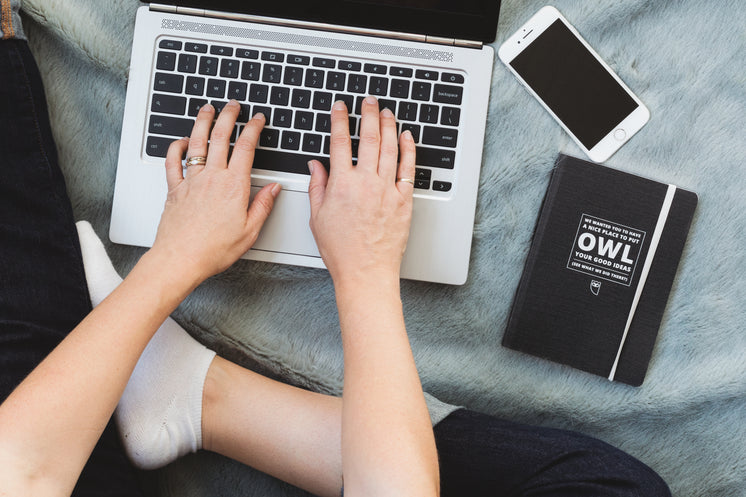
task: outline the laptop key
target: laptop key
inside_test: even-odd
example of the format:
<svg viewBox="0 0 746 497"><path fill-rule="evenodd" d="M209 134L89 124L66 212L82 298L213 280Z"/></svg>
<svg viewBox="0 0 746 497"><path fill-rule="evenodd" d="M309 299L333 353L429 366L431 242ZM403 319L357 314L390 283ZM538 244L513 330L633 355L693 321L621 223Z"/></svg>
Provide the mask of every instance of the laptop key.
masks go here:
<svg viewBox="0 0 746 497"><path fill-rule="evenodd" d="M227 101L219 101L213 100L209 103L214 107L215 111L215 117L217 118L227 104Z"/></svg>
<svg viewBox="0 0 746 497"><path fill-rule="evenodd" d="M240 61L236 59L223 59L221 65L220 72L220 76L226 78L238 78L240 67Z"/></svg>
<svg viewBox="0 0 746 497"><path fill-rule="evenodd" d="M178 70L179 72L188 73L197 73L198 56L191 54L179 54Z"/></svg>
<svg viewBox="0 0 746 497"><path fill-rule="evenodd" d="M429 181L430 180L432 175L432 171L430 169L422 168L416 168L415 173L415 180L425 180Z"/></svg>
<svg viewBox="0 0 746 497"><path fill-rule="evenodd" d="M313 60L313 66L317 67L330 68L335 68L337 62L333 59L314 57Z"/></svg>
<svg viewBox="0 0 746 497"><path fill-rule="evenodd" d="M157 59L156 68L159 70L165 70L170 71L174 70L176 63L176 52L159 51L157 55Z"/></svg>
<svg viewBox="0 0 746 497"><path fill-rule="evenodd" d="M190 95L202 96L204 94L205 86L205 79L200 77L190 76L186 78L186 83L185 92Z"/></svg>
<svg viewBox="0 0 746 497"><path fill-rule="evenodd" d="M274 105L285 106L289 104L290 93L290 89L285 87L274 86L271 90L270 97L270 104Z"/></svg>
<svg viewBox="0 0 746 497"><path fill-rule="evenodd" d="M166 39L162 40L161 40L159 44L159 48L173 50L181 50L183 45L181 41L172 40Z"/></svg>
<svg viewBox="0 0 746 497"><path fill-rule="evenodd" d="M414 186L414 188L419 189L429 189L430 187L430 181L428 180L415 179Z"/></svg>
<svg viewBox="0 0 746 497"><path fill-rule="evenodd" d="M157 93L153 95L151 105L151 111L154 112L179 115L184 115L187 105L187 98L173 95L159 94Z"/></svg>
<svg viewBox="0 0 746 497"><path fill-rule="evenodd" d="M276 52L262 52L262 57L261 55L262 60L274 62L283 62L285 57L284 54Z"/></svg>
<svg viewBox="0 0 746 497"><path fill-rule="evenodd" d="M413 70L410 68L396 67L392 66L389 71L390 75L394 76L403 77L411 77L413 74Z"/></svg>
<svg viewBox="0 0 746 497"><path fill-rule="evenodd" d="M192 117L196 117L202 107L208 103L208 101L203 99L190 98L188 105L188 110L187 114Z"/></svg>
<svg viewBox="0 0 746 497"><path fill-rule="evenodd" d="M449 169L453 169L455 160L455 151L449 150L417 146L416 149L416 165L425 166Z"/></svg>
<svg viewBox="0 0 746 497"><path fill-rule="evenodd" d="M218 59L214 57L202 56L200 59L199 73L203 75L214 76L218 75Z"/></svg>
<svg viewBox="0 0 746 497"><path fill-rule="evenodd" d="M299 150L300 146L301 135L299 132L291 131L282 131L280 147L286 150Z"/></svg>
<svg viewBox="0 0 746 497"><path fill-rule="evenodd" d="M331 124L330 115L326 113L318 113L316 119L315 131L325 133L329 133L331 130Z"/></svg>
<svg viewBox="0 0 746 497"><path fill-rule="evenodd" d="M255 152L253 165L253 169L260 169L287 172L291 173L309 175L308 164L309 160L319 160L324 164L325 168L329 169L329 158L319 157L315 155L299 153L289 152L281 150L270 150L258 148Z"/></svg>
<svg viewBox="0 0 746 497"><path fill-rule="evenodd" d="M379 105L379 109L382 110L388 108L395 116L396 114L396 101L388 99L384 99L380 98L378 100Z"/></svg>
<svg viewBox="0 0 746 497"><path fill-rule="evenodd" d="M347 91L355 93L365 93L367 85L367 76L363 74L350 74L348 80Z"/></svg>
<svg viewBox="0 0 746 497"><path fill-rule="evenodd" d="M260 53L256 50L239 48L240 49L236 49L235 55L240 58L253 59L258 59Z"/></svg>
<svg viewBox="0 0 746 497"><path fill-rule="evenodd" d="M437 80L438 78L438 72L429 70L417 70L415 73L415 77L418 79L433 80Z"/></svg>
<svg viewBox="0 0 746 497"><path fill-rule="evenodd" d="M292 125L292 110L285 108L275 109L274 117L272 122L273 126L277 127L290 128Z"/></svg>
<svg viewBox="0 0 746 497"><path fill-rule="evenodd" d="M258 81L260 76L261 64L256 62L243 61L242 67L241 78L245 80Z"/></svg>
<svg viewBox="0 0 746 497"><path fill-rule="evenodd" d="M314 110L328 111L331 110L333 94L326 92L316 91L314 93L313 102L312 106Z"/></svg>
<svg viewBox="0 0 746 497"><path fill-rule="evenodd" d="M439 103L443 103L455 105L460 105L462 101L463 91L463 87L451 85L435 84L434 86L433 97L433 101Z"/></svg>
<svg viewBox="0 0 746 497"><path fill-rule="evenodd" d="M280 131L276 129L268 128L265 127L261 132L259 140L259 146L271 148L277 148L279 145L279 141Z"/></svg>
<svg viewBox="0 0 746 497"><path fill-rule="evenodd" d="M335 96L335 101L341 101L345 102L348 113L349 113L353 112L354 98L352 95L347 94L343 94L337 93Z"/></svg>
<svg viewBox="0 0 746 497"><path fill-rule="evenodd" d="M432 145L455 148L457 144L458 130L453 128L441 128L429 126L424 126L422 143L428 145Z"/></svg>
<svg viewBox="0 0 746 497"><path fill-rule="evenodd" d="M262 106L258 106L254 105L252 117L259 113L263 114L265 117L266 123L265 125L270 123L271 122L272 114L272 110L270 107Z"/></svg>
<svg viewBox="0 0 746 497"><path fill-rule="evenodd" d="M267 85L252 83L250 86L249 101L257 103L267 103L269 88Z"/></svg>
<svg viewBox="0 0 746 497"><path fill-rule="evenodd" d="M355 71L357 72L361 70L362 64L358 62L348 61L339 61L337 67L340 69L347 71Z"/></svg>
<svg viewBox="0 0 746 497"><path fill-rule="evenodd" d="M442 82L458 84L464 84L464 76L460 74L452 73L442 73L441 78Z"/></svg>
<svg viewBox="0 0 746 497"><path fill-rule="evenodd" d="M315 153L319 153L321 149L322 143L322 135L316 134L306 133L303 137L302 151L306 152Z"/></svg>
<svg viewBox="0 0 746 497"><path fill-rule="evenodd" d="M250 120L252 116L250 112L250 106L251 105L242 103L241 105L240 103L241 109L239 115L237 119L238 122L246 123Z"/></svg>
<svg viewBox="0 0 746 497"><path fill-rule="evenodd" d="M206 44L195 43L191 42L187 42L186 44L185 42L184 50L190 52L203 53L207 53L208 48Z"/></svg>
<svg viewBox="0 0 746 497"><path fill-rule="evenodd" d="M453 183L441 181L434 181L433 184L433 191L447 192L451 190L452 184Z"/></svg>
<svg viewBox="0 0 746 497"><path fill-rule="evenodd" d="M171 143L174 141L172 138L168 138L153 136L148 136L145 149L146 154L153 157L165 158Z"/></svg>
<svg viewBox="0 0 746 497"><path fill-rule="evenodd" d="M274 64L266 64L263 71L262 76L262 81L270 83L279 83L281 80L282 70L282 66Z"/></svg>
<svg viewBox="0 0 746 497"><path fill-rule="evenodd" d="M225 98L226 85L226 81L217 79L209 79L207 85L207 90L206 94L208 97L221 98Z"/></svg>
<svg viewBox="0 0 746 497"><path fill-rule="evenodd" d="M407 123L402 123L401 128L402 128L402 132L406 130L410 131L413 137L414 143L418 143L420 139L421 126L417 124Z"/></svg>
<svg viewBox="0 0 746 497"><path fill-rule="evenodd" d="M176 137L181 137L190 136L191 134L194 123L194 119L188 119L165 116L156 114L152 114L149 123L149 133L161 135L166 135Z"/></svg>
<svg viewBox="0 0 746 497"><path fill-rule="evenodd" d="M239 82L235 81L231 81L228 86L227 98L234 99L240 101L242 101L246 99L248 87L247 83Z"/></svg>
<svg viewBox="0 0 746 497"><path fill-rule="evenodd" d="M288 56L287 61L289 64L304 65L309 65L310 61L310 57L306 56L296 55L291 55L293 54L289 55Z"/></svg>
<svg viewBox="0 0 746 497"><path fill-rule="evenodd" d="M309 69L306 71L305 84L306 87L315 88L323 88L325 74L324 71L316 69Z"/></svg>
<svg viewBox="0 0 746 497"><path fill-rule="evenodd" d="M396 79L392 79L391 83L390 94L391 97L401 98L405 99L409 97L410 82L408 80Z"/></svg>
<svg viewBox="0 0 746 497"><path fill-rule="evenodd" d="M383 96L387 95L388 91L388 79L380 77L371 77L370 79L369 94L377 96Z"/></svg>
<svg viewBox="0 0 746 497"><path fill-rule="evenodd" d="M417 121L417 116L418 104L414 102L401 102L399 106L399 111L397 116L399 120L404 121Z"/></svg>
<svg viewBox="0 0 746 497"><path fill-rule="evenodd" d="M386 74L387 72L387 67L384 65L376 64L372 64L366 63L364 66L364 72L378 74Z"/></svg>
<svg viewBox="0 0 746 497"><path fill-rule="evenodd" d="M284 80L284 84L294 86L301 86L303 83L303 76L304 70L300 67L288 67L285 69Z"/></svg>
<svg viewBox="0 0 746 497"><path fill-rule="evenodd" d="M184 80L184 76L178 74L160 73L156 73L155 78L154 88L156 91L160 91L172 93L181 93L183 88Z"/></svg>
<svg viewBox="0 0 746 497"><path fill-rule="evenodd" d="M441 112L441 119L440 123L444 125L455 126L459 126L460 116L461 109L454 107L443 106Z"/></svg>
<svg viewBox="0 0 746 497"><path fill-rule="evenodd" d="M218 55L225 56L229 57L233 55L233 48L225 46L214 45L210 47L210 53L214 55Z"/></svg>
<svg viewBox="0 0 746 497"><path fill-rule="evenodd" d="M329 71L327 75L326 89L335 90L344 90L345 82L346 77L344 73Z"/></svg>
<svg viewBox="0 0 746 497"><path fill-rule="evenodd" d="M292 93L291 106L298 108L309 108L311 101L311 91L303 89L294 89Z"/></svg>
<svg viewBox="0 0 746 497"><path fill-rule="evenodd" d="M312 130L313 127L314 115L312 112L301 111L297 111L295 115L294 128L302 130Z"/></svg>
<svg viewBox="0 0 746 497"><path fill-rule="evenodd" d="M438 107L434 105L428 104L422 104L420 110L419 121L425 123L434 124L438 122Z"/></svg>
<svg viewBox="0 0 746 497"><path fill-rule="evenodd" d="M412 89L411 98L415 100L426 101L430 101L431 87L431 83L415 81L412 85Z"/></svg>

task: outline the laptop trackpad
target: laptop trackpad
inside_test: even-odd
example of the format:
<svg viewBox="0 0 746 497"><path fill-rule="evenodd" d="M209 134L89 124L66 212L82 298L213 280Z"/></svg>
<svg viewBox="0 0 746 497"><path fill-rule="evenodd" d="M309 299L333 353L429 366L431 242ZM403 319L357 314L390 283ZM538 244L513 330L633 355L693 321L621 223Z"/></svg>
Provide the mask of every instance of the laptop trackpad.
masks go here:
<svg viewBox="0 0 746 497"><path fill-rule="evenodd" d="M307 193L283 189L276 198L273 209L267 221L264 225L253 248L268 251L318 257L320 256L316 244L309 226L310 212L309 198ZM261 188L252 186L252 198Z"/></svg>

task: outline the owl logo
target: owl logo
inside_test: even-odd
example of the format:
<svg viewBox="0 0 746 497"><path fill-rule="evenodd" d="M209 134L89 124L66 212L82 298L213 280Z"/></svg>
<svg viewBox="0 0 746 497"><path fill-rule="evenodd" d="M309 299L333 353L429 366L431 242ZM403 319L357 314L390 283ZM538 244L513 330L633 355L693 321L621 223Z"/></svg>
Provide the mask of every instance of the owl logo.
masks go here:
<svg viewBox="0 0 746 497"><path fill-rule="evenodd" d="M601 282L596 280L592 280L590 283L590 290L595 296L599 295L600 290L601 286Z"/></svg>

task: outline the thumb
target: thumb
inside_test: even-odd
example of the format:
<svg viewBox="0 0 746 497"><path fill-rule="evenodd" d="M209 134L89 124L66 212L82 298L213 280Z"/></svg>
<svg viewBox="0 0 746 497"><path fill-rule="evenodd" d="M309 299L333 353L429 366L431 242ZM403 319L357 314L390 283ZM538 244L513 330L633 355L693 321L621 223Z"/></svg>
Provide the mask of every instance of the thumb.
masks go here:
<svg viewBox="0 0 746 497"><path fill-rule="evenodd" d="M308 192L309 196L311 212L311 217L314 217L323 202L324 197L328 180L328 174L325 168L321 162L317 160L311 160L308 164L311 175Z"/></svg>
<svg viewBox="0 0 746 497"><path fill-rule="evenodd" d="M276 198L282 189L281 185L277 183L273 183L262 188L255 196L249 207L247 215L247 227L251 230L249 232L258 234L261 228L267 219L272 210Z"/></svg>

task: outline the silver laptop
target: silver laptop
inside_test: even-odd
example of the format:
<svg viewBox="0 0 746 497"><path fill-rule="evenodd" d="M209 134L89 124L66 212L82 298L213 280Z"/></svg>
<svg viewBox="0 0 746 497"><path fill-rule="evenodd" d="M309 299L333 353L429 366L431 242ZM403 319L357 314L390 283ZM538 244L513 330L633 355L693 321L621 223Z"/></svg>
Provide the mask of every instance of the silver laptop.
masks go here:
<svg viewBox="0 0 746 497"><path fill-rule="evenodd" d="M252 115L261 111L269 118L257 150L252 177L253 192L274 181L284 186L254 247L243 257L247 259L324 268L309 227L308 160L315 157L328 165L330 108L334 101L345 100L351 113L350 126L355 152L362 99L371 94L396 114L401 131L409 128L417 141L417 166L412 228L401 270L403 278L461 285L467 278L494 52L486 43L494 41L500 2L475 0L337 0L320 2L219 0L213 2L189 0L144 6L137 12L109 238L115 243L151 247L167 195L164 159L170 141L190 134L197 110L210 101L218 110L232 97L243 104L235 134Z"/></svg>

